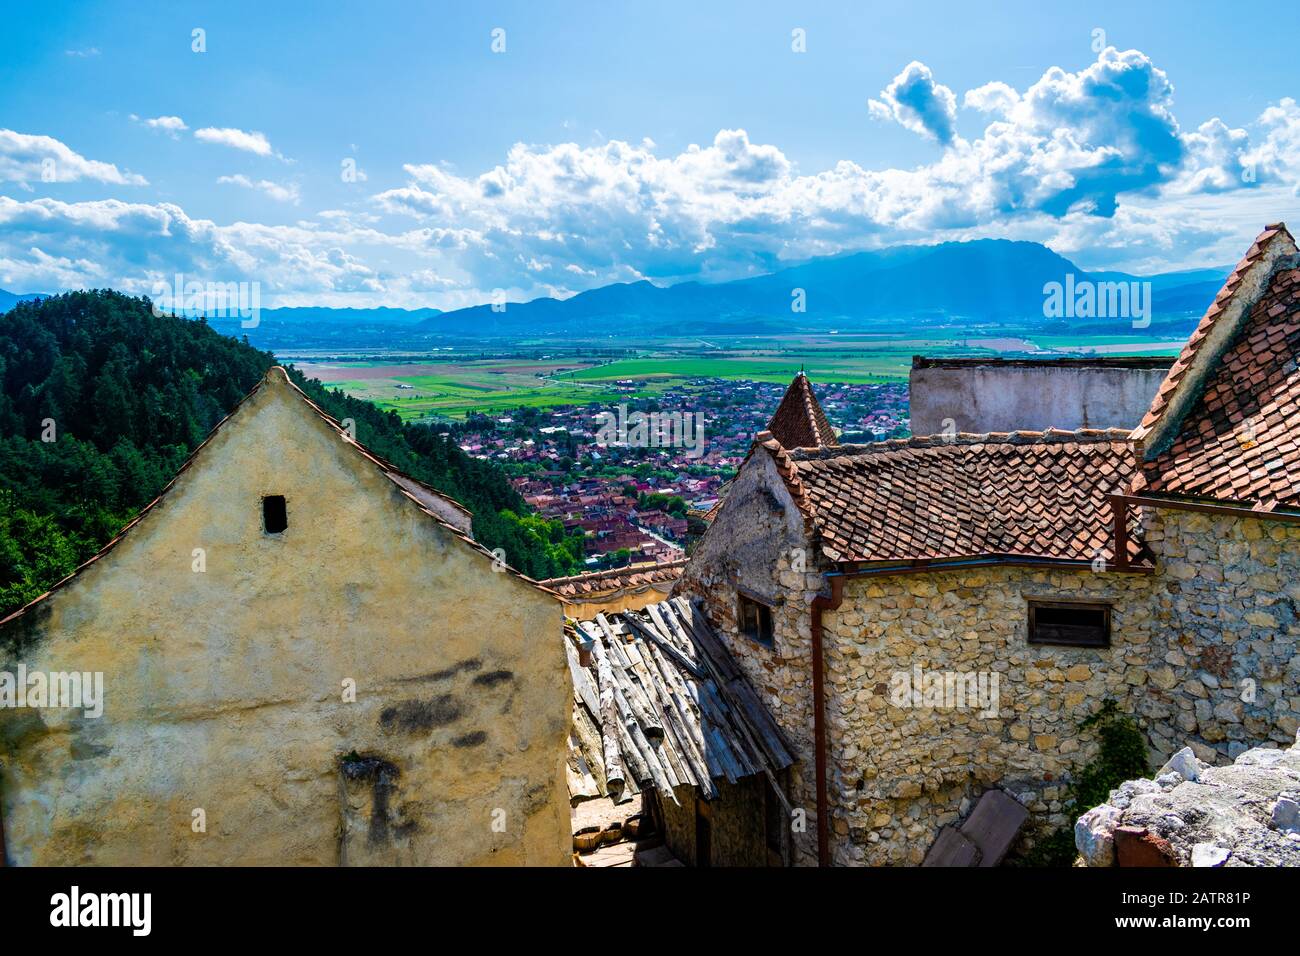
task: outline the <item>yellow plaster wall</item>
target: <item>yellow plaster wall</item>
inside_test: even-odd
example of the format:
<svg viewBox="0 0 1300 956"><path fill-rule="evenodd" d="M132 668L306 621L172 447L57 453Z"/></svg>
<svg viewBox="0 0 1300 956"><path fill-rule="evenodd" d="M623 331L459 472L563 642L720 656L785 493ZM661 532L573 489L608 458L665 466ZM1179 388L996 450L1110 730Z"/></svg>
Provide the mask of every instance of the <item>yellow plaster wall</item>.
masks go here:
<svg viewBox="0 0 1300 956"><path fill-rule="evenodd" d="M314 413L274 368L262 388L241 406L169 492L111 552L0 632L0 667L104 672L105 712L98 720L67 710L0 710L0 788L9 861L20 864L567 864L570 839L563 767L571 691L563 655L560 602L506 572L426 515ZM263 533L260 498L268 493L287 496L289 527L281 536ZM343 681L356 681L356 702L344 700ZM194 832L194 810L206 815L206 833ZM203 549L206 571L193 571L195 549Z"/></svg>

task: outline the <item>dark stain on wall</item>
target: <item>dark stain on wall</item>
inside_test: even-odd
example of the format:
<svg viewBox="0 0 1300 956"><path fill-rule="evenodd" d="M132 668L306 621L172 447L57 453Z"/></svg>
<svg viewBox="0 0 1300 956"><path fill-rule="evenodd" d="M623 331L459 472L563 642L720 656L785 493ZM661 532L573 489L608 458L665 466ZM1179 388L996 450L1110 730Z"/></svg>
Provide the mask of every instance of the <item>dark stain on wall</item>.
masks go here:
<svg viewBox="0 0 1300 956"><path fill-rule="evenodd" d="M442 694L428 700L408 700L387 708L381 712L379 723L384 730L397 730L408 733L422 732L454 722L462 715L462 709L455 697L449 694Z"/></svg>
<svg viewBox="0 0 1300 956"><path fill-rule="evenodd" d="M454 738L452 742L454 747L461 748L466 748L478 746L484 743L487 737L486 731L476 731Z"/></svg>
<svg viewBox="0 0 1300 956"><path fill-rule="evenodd" d="M340 759L340 768L345 780L354 783L369 783L372 789L371 813L369 822L368 841L372 846L387 841L389 834L389 799L396 787L400 772L395 764L375 755L361 755L354 751Z"/></svg>
<svg viewBox="0 0 1300 956"><path fill-rule="evenodd" d="M45 599L21 612L11 619L5 627L0 629L0 651L5 651L17 659L45 637L51 613L50 606L52 601Z"/></svg>
<svg viewBox="0 0 1300 956"><path fill-rule="evenodd" d="M449 679L465 671L474 671L482 668L482 661L478 658L470 658L456 663L445 669L429 673L400 679L401 683L411 683L429 681L441 681Z"/></svg>
<svg viewBox="0 0 1300 956"><path fill-rule="evenodd" d="M70 755L73 760L80 760L93 759L107 755L112 751L109 746L95 744L78 737L74 739L70 746Z"/></svg>
<svg viewBox="0 0 1300 956"><path fill-rule="evenodd" d="M475 676L473 683L477 685L488 687L493 687L506 681L512 680L514 676L512 672L508 670L497 670Z"/></svg>

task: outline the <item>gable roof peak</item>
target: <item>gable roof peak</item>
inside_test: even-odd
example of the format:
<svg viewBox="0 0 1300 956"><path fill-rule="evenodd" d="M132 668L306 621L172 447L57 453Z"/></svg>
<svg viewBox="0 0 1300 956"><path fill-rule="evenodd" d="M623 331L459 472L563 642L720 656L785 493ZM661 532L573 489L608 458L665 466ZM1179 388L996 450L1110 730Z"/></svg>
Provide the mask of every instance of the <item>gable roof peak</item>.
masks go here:
<svg viewBox="0 0 1300 956"><path fill-rule="evenodd" d="M292 384L286 369L280 365L272 365L267 370L264 376L264 380L270 384Z"/></svg>
<svg viewBox="0 0 1300 956"><path fill-rule="evenodd" d="M470 511L453 498L420 480L401 472L396 466L375 454L355 439L341 423L317 404L291 380L285 367L273 365L229 413L216 424L206 438L193 450L177 472L153 501L146 505L102 548L47 591L0 620L1 628L22 617L32 608L41 604L76 578L86 569L109 554L135 527L141 523L172 490L186 472L190 471L210 447L218 433L227 428L258 394L271 394L261 390L266 386L285 389L288 396L302 403L340 437L353 451L379 470L417 509L467 546L496 563L499 557L473 538ZM430 501L431 497L462 514L466 525L463 529L435 510ZM511 576L545 592L554 593L506 563L505 569Z"/></svg>
<svg viewBox="0 0 1300 956"><path fill-rule="evenodd" d="M794 377L765 431L784 448L814 447L835 447L838 443L835 432L818 401L805 372L801 369Z"/></svg>
<svg viewBox="0 0 1300 956"><path fill-rule="evenodd" d="M1274 273L1297 253L1296 242L1282 221L1266 226L1227 279L1160 386L1145 417L1130 437L1141 444L1143 460L1152 460L1171 444L1185 418L1195 404L1206 381L1249 318L1253 304L1266 294Z"/></svg>

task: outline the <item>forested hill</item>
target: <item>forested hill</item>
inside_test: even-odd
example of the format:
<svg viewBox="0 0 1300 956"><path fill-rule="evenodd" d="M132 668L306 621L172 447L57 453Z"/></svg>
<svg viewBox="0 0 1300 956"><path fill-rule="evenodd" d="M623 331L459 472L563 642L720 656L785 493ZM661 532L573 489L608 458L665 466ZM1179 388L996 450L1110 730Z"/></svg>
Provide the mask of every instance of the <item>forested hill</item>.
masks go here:
<svg viewBox="0 0 1300 956"><path fill-rule="evenodd" d="M154 316L148 301L111 291L70 293L20 305L0 317L0 618L40 594L97 551L167 484L183 461L275 361L273 355L215 331L201 320ZM358 440L403 470L461 501L474 512L475 537L489 548L504 548L508 562L531 576L542 578L578 571L581 541L565 537L561 525L528 514L525 504L494 465L470 457L430 427L406 425L395 415L325 387L289 368L294 381L331 415L355 420Z"/></svg>

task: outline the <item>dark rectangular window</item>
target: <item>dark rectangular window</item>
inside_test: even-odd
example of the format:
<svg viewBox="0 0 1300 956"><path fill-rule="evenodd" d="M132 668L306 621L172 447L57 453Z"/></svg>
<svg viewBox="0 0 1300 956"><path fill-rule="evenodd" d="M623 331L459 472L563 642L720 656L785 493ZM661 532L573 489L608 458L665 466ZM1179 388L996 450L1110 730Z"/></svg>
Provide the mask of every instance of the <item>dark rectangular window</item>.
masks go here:
<svg viewBox="0 0 1300 956"><path fill-rule="evenodd" d="M742 594L739 598L739 620L741 633L753 640L767 647L773 647L773 635L771 609L766 605L751 599Z"/></svg>
<svg viewBox="0 0 1300 956"><path fill-rule="evenodd" d="M1111 605L1105 604L1064 601L1031 601L1028 606L1029 620L1028 643L1094 647L1110 647Z"/></svg>
<svg viewBox="0 0 1300 956"><path fill-rule="evenodd" d="M274 534L283 532L287 527L287 510L285 497L277 495L264 496L262 500L264 529L266 533Z"/></svg>

